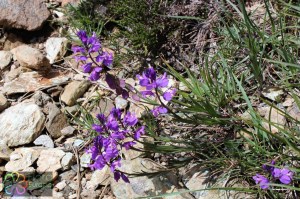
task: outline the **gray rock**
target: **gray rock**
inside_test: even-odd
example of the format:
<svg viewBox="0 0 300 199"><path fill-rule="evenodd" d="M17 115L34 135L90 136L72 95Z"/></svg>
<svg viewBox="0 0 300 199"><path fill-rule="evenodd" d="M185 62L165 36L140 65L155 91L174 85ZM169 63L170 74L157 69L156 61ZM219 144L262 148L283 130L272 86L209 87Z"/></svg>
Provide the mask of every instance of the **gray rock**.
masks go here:
<svg viewBox="0 0 300 199"><path fill-rule="evenodd" d="M76 129L75 128L71 126L68 126L64 128L61 130L62 135L66 136L70 136L74 134L74 132Z"/></svg>
<svg viewBox="0 0 300 199"><path fill-rule="evenodd" d="M64 157L63 157L61 161L62 169L62 170L66 170L70 168L72 163L73 163L75 159L74 160L74 155L72 153L68 152L67 152Z"/></svg>
<svg viewBox="0 0 300 199"><path fill-rule="evenodd" d="M0 69L2 70L7 66L9 65L12 59L12 55L13 56L11 52L7 51L0 51Z"/></svg>
<svg viewBox="0 0 300 199"><path fill-rule="evenodd" d="M64 189L67 185L65 180L64 180L60 182L55 185L55 189L56 188L60 191Z"/></svg>
<svg viewBox="0 0 300 199"><path fill-rule="evenodd" d="M76 172L72 170L68 170L70 171L66 171L60 174L59 176L61 179L62 180L70 181L76 176Z"/></svg>
<svg viewBox="0 0 300 199"><path fill-rule="evenodd" d="M80 147L84 142L84 140L79 139L75 139L77 140L74 140L73 146L76 147Z"/></svg>
<svg viewBox="0 0 300 199"><path fill-rule="evenodd" d="M262 91L262 95L267 98L273 101L277 101L280 100L280 99L284 93L282 89L275 87L269 87L271 88L266 88Z"/></svg>
<svg viewBox="0 0 300 199"><path fill-rule="evenodd" d="M45 50L48 58L50 62L50 64L52 64L56 61L62 58L65 54L67 50L68 40L67 38L53 37L51 37L47 39L45 46Z"/></svg>
<svg viewBox="0 0 300 199"><path fill-rule="evenodd" d="M36 30L41 28L43 24L50 16L50 12L49 12L45 3L43 0L12 0L14 1L6 0L0 0L0 11L1 9L0 18L0 25L5 27L12 28L18 28L25 29L31 31Z"/></svg>
<svg viewBox="0 0 300 199"><path fill-rule="evenodd" d="M52 171L56 171L62 168L61 161L61 159L65 156L65 152L62 151L62 150L55 148L51 149L48 149L41 151L40 156L37 162L37 167L38 165L37 171L39 172L43 172L47 171L48 172Z"/></svg>
<svg viewBox="0 0 300 199"><path fill-rule="evenodd" d="M87 168L88 166L91 162L91 154L87 153L84 153L80 158L81 167L83 167Z"/></svg>
<svg viewBox="0 0 300 199"><path fill-rule="evenodd" d="M86 92L90 85L90 82L88 81L72 81L65 87L64 91L61 96L61 101L62 101L69 106L73 106L76 102L77 99L82 96Z"/></svg>
<svg viewBox="0 0 300 199"><path fill-rule="evenodd" d="M128 104L128 101L120 96L116 97L115 100L116 108L122 109L122 110L126 108Z"/></svg>
<svg viewBox="0 0 300 199"><path fill-rule="evenodd" d="M5 96L1 93L0 94L0 112L1 112L9 106L9 104Z"/></svg>
<svg viewBox="0 0 300 199"><path fill-rule="evenodd" d="M30 167L37 159L39 156L39 151L33 148L19 148L10 154L10 161L5 165L5 169L8 171L14 172L17 171L23 171Z"/></svg>
<svg viewBox="0 0 300 199"><path fill-rule="evenodd" d="M38 50L29 46L25 45L21 45L11 51L14 55L22 67L24 67L36 70L47 69L49 68L50 64L49 65L49 60Z"/></svg>
<svg viewBox="0 0 300 199"><path fill-rule="evenodd" d="M160 174L153 177L144 176L134 177L129 178L130 183L126 183L121 180L117 182L111 177L111 188L114 195L118 198L136 198L144 196L156 195L170 192L174 189L174 185L178 183L174 181L175 175L170 172L168 173ZM132 160L123 160L120 170L127 173L138 173L147 172L145 173L157 172L163 168L161 166L148 159L137 158Z"/></svg>
<svg viewBox="0 0 300 199"><path fill-rule="evenodd" d="M0 161L1 159L4 160L9 161L10 157L10 155L13 151L9 148L3 140L0 140Z"/></svg>
<svg viewBox="0 0 300 199"><path fill-rule="evenodd" d="M52 139L47 135L40 135L34 142L35 145L40 145L44 146L48 148L54 148L54 144Z"/></svg>
<svg viewBox="0 0 300 199"><path fill-rule="evenodd" d="M5 140L8 146L17 146L26 144L30 143L39 136L43 128L45 120L45 117L39 107L35 104L31 102L26 102L26 101L9 108L0 114L0 140Z"/></svg>
<svg viewBox="0 0 300 199"><path fill-rule="evenodd" d="M71 107L67 106L64 108L64 112L68 114L74 114L79 110L79 106L77 105L73 105L75 106L69 106Z"/></svg>
<svg viewBox="0 0 300 199"><path fill-rule="evenodd" d="M66 117L55 104L51 103L49 103L45 106L48 108L49 114L47 117L46 128L50 135L54 138L58 138L61 136L62 136L61 130L65 127L67 126L67 119Z"/></svg>
<svg viewBox="0 0 300 199"><path fill-rule="evenodd" d="M87 189L93 191L95 191L98 186L101 185L105 186L105 185L110 183L110 170L108 166L106 166L101 170L95 170L93 173L90 181L87 181L86 186Z"/></svg>

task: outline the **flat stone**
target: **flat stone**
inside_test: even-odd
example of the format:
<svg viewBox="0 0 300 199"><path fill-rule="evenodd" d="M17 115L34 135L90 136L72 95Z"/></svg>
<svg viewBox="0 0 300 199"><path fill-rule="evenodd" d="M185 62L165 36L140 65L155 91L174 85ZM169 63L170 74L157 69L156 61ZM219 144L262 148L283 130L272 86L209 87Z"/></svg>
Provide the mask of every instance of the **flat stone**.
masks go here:
<svg viewBox="0 0 300 199"><path fill-rule="evenodd" d="M90 85L90 82L88 81L72 81L65 87L64 91L61 96L61 101L62 101L69 106L73 106L76 102L77 99L82 96L86 92Z"/></svg>
<svg viewBox="0 0 300 199"><path fill-rule="evenodd" d="M48 148L54 148L54 144L52 139L47 135L40 135L34 142L35 145L40 145L44 146Z"/></svg>
<svg viewBox="0 0 300 199"><path fill-rule="evenodd" d="M45 46L45 50L48 58L50 62L50 64L52 64L56 61L63 58L63 57L67 51L68 40L67 38L55 37L51 37L47 39Z"/></svg>
<svg viewBox="0 0 300 199"><path fill-rule="evenodd" d="M76 129L75 128L71 126L66 126L68 127L64 127L61 131L61 134L65 136L69 136L73 135Z"/></svg>
<svg viewBox="0 0 300 199"><path fill-rule="evenodd" d="M284 93L282 89L274 87L269 87L271 88L267 88L262 91L262 95L267 98L273 101L277 101L280 100L281 97Z"/></svg>
<svg viewBox="0 0 300 199"><path fill-rule="evenodd" d="M0 140L0 161L1 159L4 160L9 161L10 157L10 155L13 151L9 148L3 140Z"/></svg>
<svg viewBox="0 0 300 199"><path fill-rule="evenodd" d="M65 180L64 180L60 182L55 185L55 189L56 188L60 191L64 189L67 185Z"/></svg>
<svg viewBox="0 0 300 199"><path fill-rule="evenodd" d="M39 107L35 104L31 102L26 102L26 101L9 108L0 114L0 140L5 140L8 146L17 146L31 143L35 139L39 136L43 128L45 120L45 117Z"/></svg>
<svg viewBox="0 0 300 199"><path fill-rule="evenodd" d="M44 76L35 71L22 73L16 78L13 80L5 83L3 87L3 93L9 95L21 93L33 92L45 87L48 87L60 84L67 82L70 77L68 74L63 74L60 72L53 69L53 70L49 71L46 76Z"/></svg>
<svg viewBox="0 0 300 199"><path fill-rule="evenodd" d="M129 102L125 99L120 96L116 97L115 100L116 108L121 109L122 109L122 110L126 108Z"/></svg>
<svg viewBox="0 0 300 199"><path fill-rule="evenodd" d="M91 162L91 154L87 153L85 153L80 157L80 161L81 165L80 163L81 167L89 168L88 167L90 166L88 166Z"/></svg>
<svg viewBox="0 0 300 199"><path fill-rule="evenodd" d="M264 116L264 117L266 120L271 122L272 123L264 122L262 123L263 127L267 129L270 129L272 133L277 133L281 130L279 129L280 128L285 128L284 127L286 123L286 119L277 109L269 107L265 107L266 113ZM278 128L275 126L277 126L279 127L279 128ZM272 125L273 123L275 124L273 125Z"/></svg>
<svg viewBox="0 0 300 199"><path fill-rule="evenodd" d="M13 56L11 52L7 51L0 51L0 69L2 70L7 66L9 65L11 61Z"/></svg>
<svg viewBox="0 0 300 199"><path fill-rule="evenodd" d="M48 108L49 113L47 117L46 128L49 133L54 139L59 137L62 136L61 130L68 125L67 123L67 119L66 117L55 104L51 103L49 103L45 106Z"/></svg>
<svg viewBox="0 0 300 199"><path fill-rule="evenodd" d="M39 156L39 151L33 148L19 148L10 154L10 160L5 166L6 171L12 171L10 172L20 171L24 171L26 168L28 172L28 168L36 161Z"/></svg>
<svg viewBox="0 0 300 199"><path fill-rule="evenodd" d="M37 171L39 172L43 172L48 171L46 172L52 171L56 171L62 168L61 161L61 159L65 156L65 152L62 151L62 150L55 148L51 149L48 149L41 151L40 156L37 162L37 167L38 165Z"/></svg>
<svg viewBox="0 0 300 199"><path fill-rule="evenodd" d="M41 70L41 69L45 70L49 68L50 64L49 65L49 60L37 49L31 47L27 45L22 45L10 51L14 54L14 55L22 67L24 67L36 70Z"/></svg>
<svg viewBox="0 0 300 199"><path fill-rule="evenodd" d="M99 170L94 170L90 181L87 181L86 186L87 189L93 191L95 191L98 186L101 185L105 186L105 185L110 183L110 170L108 166L105 166L103 169Z"/></svg>
<svg viewBox="0 0 300 199"><path fill-rule="evenodd" d="M74 155L72 153L68 152L67 152L64 157L63 157L61 161L62 169L65 170L69 169L71 166L71 165L75 159L74 160Z"/></svg>
<svg viewBox="0 0 300 199"><path fill-rule="evenodd" d="M9 106L8 100L6 98L1 92L0 95L0 112L1 112Z"/></svg>
<svg viewBox="0 0 300 199"><path fill-rule="evenodd" d="M14 1L6 0L0 0L0 11L1 9L0 18L0 25L5 27L12 28L18 28L25 29L29 31L40 29L45 21L50 17L50 12L49 12L45 3L44 0L12 0Z"/></svg>

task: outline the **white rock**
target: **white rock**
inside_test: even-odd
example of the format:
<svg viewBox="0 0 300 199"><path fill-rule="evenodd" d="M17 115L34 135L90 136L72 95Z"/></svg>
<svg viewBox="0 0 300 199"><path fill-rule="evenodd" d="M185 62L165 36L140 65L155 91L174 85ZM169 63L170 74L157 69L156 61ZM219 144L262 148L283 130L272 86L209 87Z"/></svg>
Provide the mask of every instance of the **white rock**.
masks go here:
<svg viewBox="0 0 300 199"><path fill-rule="evenodd" d="M42 69L46 69L50 67L49 61L40 51L27 45L22 45L15 48L10 51L14 54L14 55L20 64L21 66L32 69L38 70Z"/></svg>
<svg viewBox="0 0 300 199"><path fill-rule="evenodd" d="M40 135L34 142L35 145L40 145L50 148L54 148L54 144L51 138L47 135Z"/></svg>
<svg viewBox="0 0 300 199"><path fill-rule="evenodd" d="M63 57L67 51L68 39L66 38L54 37L50 37L46 42L45 46L45 50L47 54L47 58L49 59L50 63L51 64L52 64L56 61L62 58L64 58Z"/></svg>
<svg viewBox="0 0 300 199"><path fill-rule="evenodd" d="M35 104L31 102L23 102L7 109L0 114L0 140L5 140L8 146L17 146L30 143L41 133L45 121L45 117L39 107Z"/></svg>
<svg viewBox="0 0 300 199"><path fill-rule="evenodd" d="M10 149L9 148L3 140L0 140L0 162L1 160L2 159L8 161L9 161L10 157L10 155L13 151Z"/></svg>
<svg viewBox="0 0 300 199"><path fill-rule="evenodd" d="M5 165L5 169L8 171L14 172L15 171L22 171L30 167L36 160L39 156L39 151L33 148L19 148L10 154L10 161Z"/></svg>
<svg viewBox="0 0 300 199"><path fill-rule="evenodd" d="M128 101L123 98L120 96L116 97L115 100L116 108L121 109L122 109L122 110L126 108L128 104Z"/></svg>
<svg viewBox="0 0 300 199"><path fill-rule="evenodd" d="M65 170L69 169L70 168L72 163L74 159L74 155L72 153L68 152L67 152L64 157L63 157L61 161L62 169Z"/></svg>
<svg viewBox="0 0 300 199"><path fill-rule="evenodd" d="M90 82L88 81L72 81L65 87L64 91L61 96L61 101L62 101L69 106L73 106L76 102L77 99L82 96L86 92L90 85Z"/></svg>
<svg viewBox="0 0 300 199"><path fill-rule="evenodd" d="M60 182L55 185L56 188L60 191L64 189L67 185L65 180L64 180Z"/></svg>
<svg viewBox="0 0 300 199"><path fill-rule="evenodd" d="M87 181L86 186L87 189L92 191L96 190L96 189L99 185L103 185L104 186L108 183L109 185L110 175L110 170L108 166L105 166L103 169L99 170L95 170L93 173L90 181Z"/></svg>
<svg viewBox="0 0 300 199"><path fill-rule="evenodd" d="M84 142L84 140L79 139L75 139L77 140L74 140L73 145L75 147L80 147Z"/></svg>
<svg viewBox="0 0 300 199"><path fill-rule="evenodd" d="M38 165L37 171L39 172L52 171L56 171L62 168L61 161L65 154L62 150L55 148L51 149L48 149L41 151L40 156L37 162L37 167Z"/></svg>
<svg viewBox="0 0 300 199"><path fill-rule="evenodd" d="M62 135L67 136L73 135L75 130L75 128L71 126L68 126L64 128L61 130Z"/></svg>
<svg viewBox="0 0 300 199"><path fill-rule="evenodd" d="M7 66L9 65L11 61L13 56L11 52L9 51L0 51L0 69L2 70Z"/></svg>
<svg viewBox="0 0 300 199"><path fill-rule="evenodd" d="M262 95L267 98L271 100L276 101L280 99L280 98L284 93L282 89L274 87L270 87L272 88L267 88L262 91Z"/></svg>
<svg viewBox="0 0 300 199"><path fill-rule="evenodd" d="M1 93L0 94L0 112L4 110L4 109L8 107L9 104L8 101L5 96Z"/></svg>
<svg viewBox="0 0 300 199"><path fill-rule="evenodd" d="M83 167L87 168L90 163L91 163L91 154L89 153L84 153L80 158L81 167Z"/></svg>

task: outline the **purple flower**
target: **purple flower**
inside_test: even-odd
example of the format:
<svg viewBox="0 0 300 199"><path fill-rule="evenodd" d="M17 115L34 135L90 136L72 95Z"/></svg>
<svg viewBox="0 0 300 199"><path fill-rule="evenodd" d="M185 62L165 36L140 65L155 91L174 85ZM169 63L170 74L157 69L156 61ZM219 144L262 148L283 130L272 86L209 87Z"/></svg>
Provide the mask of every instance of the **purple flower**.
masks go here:
<svg viewBox="0 0 300 199"><path fill-rule="evenodd" d="M94 69L90 75L90 80L93 81L98 81L96 80L100 79L100 73L102 70L102 68L98 67L94 68Z"/></svg>
<svg viewBox="0 0 300 199"><path fill-rule="evenodd" d="M121 110L117 108L113 108L110 113L111 116L117 119L120 119L121 117Z"/></svg>
<svg viewBox="0 0 300 199"><path fill-rule="evenodd" d="M143 97L151 96L155 96L155 94L151 91L142 91L139 93L141 93Z"/></svg>
<svg viewBox="0 0 300 199"><path fill-rule="evenodd" d="M106 118L104 114L102 112L101 114L97 114L96 116L99 121L103 124L106 122Z"/></svg>
<svg viewBox="0 0 300 199"><path fill-rule="evenodd" d="M83 66L81 66L83 70L84 73L90 73L92 69L92 63L88 63L84 64Z"/></svg>
<svg viewBox="0 0 300 199"><path fill-rule="evenodd" d="M132 141L128 141L130 142L125 142L122 146L127 150L129 150L132 146L136 144L136 142Z"/></svg>
<svg viewBox="0 0 300 199"><path fill-rule="evenodd" d="M95 170L96 169L100 170L104 168L106 164L106 162L102 156L100 155L98 155L93 164L89 165L91 169Z"/></svg>
<svg viewBox="0 0 300 199"><path fill-rule="evenodd" d="M82 61L86 61L88 58L86 56L82 55L78 56L74 56L74 57L76 61L77 62Z"/></svg>
<svg viewBox="0 0 300 199"><path fill-rule="evenodd" d="M95 124L93 124L92 127L92 129L99 133L103 132L103 130L102 126Z"/></svg>
<svg viewBox="0 0 300 199"><path fill-rule="evenodd" d="M115 131L119 130L119 126L117 121L116 121L114 117L110 116L109 117L107 123L107 128L111 130Z"/></svg>
<svg viewBox="0 0 300 199"><path fill-rule="evenodd" d="M116 168L117 167L121 167L121 160L119 157L119 159L112 162L110 168L112 173L113 172L114 172Z"/></svg>
<svg viewBox="0 0 300 199"><path fill-rule="evenodd" d="M82 30L81 30L77 32L77 35L82 42L83 44L87 44L88 37L86 31Z"/></svg>
<svg viewBox="0 0 300 199"><path fill-rule="evenodd" d="M136 116L135 115L130 113L131 112L127 112L127 113L124 118L123 121L125 125L133 126L137 124L138 120Z"/></svg>
<svg viewBox="0 0 300 199"><path fill-rule="evenodd" d="M269 188L269 180L264 176L259 174L255 174L257 175L253 176L253 178L255 181L255 183L260 185L261 189L265 189Z"/></svg>
<svg viewBox="0 0 300 199"><path fill-rule="evenodd" d="M269 165L263 164L262 168L264 169L262 170L268 171L266 172L272 173L274 169L275 162L273 159L271 162L271 165Z"/></svg>
<svg viewBox="0 0 300 199"><path fill-rule="evenodd" d="M121 177L124 182L129 183L130 183L129 179L126 177L124 173L121 173Z"/></svg>
<svg viewBox="0 0 300 199"><path fill-rule="evenodd" d="M163 88L168 86L169 80L168 81L167 76L165 72L164 75L156 80L156 87L158 87Z"/></svg>
<svg viewBox="0 0 300 199"><path fill-rule="evenodd" d="M109 66L113 63L113 57L112 53L110 53L104 52L105 56L104 61L103 59L103 64L108 67Z"/></svg>
<svg viewBox="0 0 300 199"><path fill-rule="evenodd" d="M151 111L154 117L157 117L158 115L167 113L168 111L165 107L159 106L157 107L156 107L152 110Z"/></svg>
<svg viewBox="0 0 300 199"><path fill-rule="evenodd" d="M76 46L72 46L72 48L71 48L74 53L80 53L78 52L82 53L85 53L85 48L84 47Z"/></svg>
<svg viewBox="0 0 300 199"><path fill-rule="evenodd" d="M290 184L293 179L293 175L294 173L288 169L286 168L281 169L277 168L274 168L273 173L272 171L272 176L277 179L279 179L281 183L286 184Z"/></svg>
<svg viewBox="0 0 300 199"><path fill-rule="evenodd" d="M163 94L163 96L164 100L168 101L172 100L173 97L176 93L177 89L173 89L170 91L168 91Z"/></svg>
<svg viewBox="0 0 300 199"><path fill-rule="evenodd" d="M134 134L134 136L133 136L135 140L138 140L141 136L142 135L146 134L145 133L145 126L141 126Z"/></svg>
<svg viewBox="0 0 300 199"><path fill-rule="evenodd" d="M92 36L88 38L87 43L87 44L89 48L88 52L90 53L97 52L98 52L101 47L100 41L98 39L95 33L94 32Z"/></svg>

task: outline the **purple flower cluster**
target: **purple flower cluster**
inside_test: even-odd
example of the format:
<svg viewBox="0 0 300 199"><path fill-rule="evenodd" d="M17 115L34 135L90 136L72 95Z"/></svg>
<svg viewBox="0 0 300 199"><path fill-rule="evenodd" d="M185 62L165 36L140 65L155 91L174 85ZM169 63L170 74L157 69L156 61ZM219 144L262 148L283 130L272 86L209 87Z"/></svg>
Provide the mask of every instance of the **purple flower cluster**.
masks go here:
<svg viewBox="0 0 300 199"><path fill-rule="evenodd" d="M110 53L103 51L100 42L95 33L94 32L90 38L84 30L80 30L77 34L78 37L81 41L82 45L80 46L73 46L72 49L73 52L76 53L75 60L84 64L81 67L84 73L89 73L90 75L90 80L92 81L96 81L100 78L100 74L104 67L109 67L111 66L113 61L113 57L112 53ZM97 52L97 56L93 55L91 55Z"/></svg>
<svg viewBox="0 0 300 199"><path fill-rule="evenodd" d="M264 164L262 167L264 171L268 172L271 176L273 181L279 180L282 184L289 184L292 182L294 173L290 170L287 168L283 168L281 169L274 167L275 163L274 159L269 166ZM266 176L258 174L257 174L252 178L254 179L256 184L259 184L262 189L268 189L270 181L269 180Z"/></svg>
<svg viewBox="0 0 300 199"><path fill-rule="evenodd" d="M92 129L98 134L94 139L93 145L86 151L92 155L93 164L89 165L91 169L103 169L107 165L109 166L111 171L114 175L115 180L118 181L121 177L125 182L129 182L128 178L120 171L116 168L121 166L121 156L120 151L124 148L128 150L137 143L134 141L123 141L129 137L138 140L145 132L145 127L143 126L137 127L138 121L137 117L133 114L129 112L126 113L124 117L123 117L120 109L113 108L110 113L107 117L103 114L97 114L98 123L92 125Z"/></svg>
<svg viewBox="0 0 300 199"><path fill-rule="evenodd" d="M145 89L147 90L139 92L141 93L143 97L152 96L160 97L159 94L159 89L166 88L168 88L169 81L165 72L162 76L158 77L156 71L151 67L148 68L141 74L143 75L137 75L137 79L138 79L141 86L147 88ZM165 101L171 101L177 90L175 88L171 89L169 88L167 91L163 92L162 96ZM167 108L164 108L166 107L162 105L157 107L156 107L152 110L152 114L156 117L160 114L164 114L168 112Z"/></svg>

